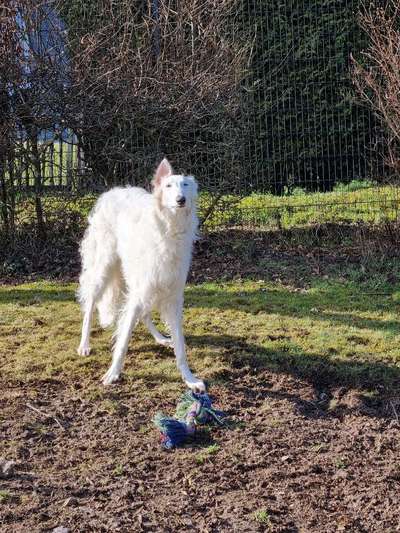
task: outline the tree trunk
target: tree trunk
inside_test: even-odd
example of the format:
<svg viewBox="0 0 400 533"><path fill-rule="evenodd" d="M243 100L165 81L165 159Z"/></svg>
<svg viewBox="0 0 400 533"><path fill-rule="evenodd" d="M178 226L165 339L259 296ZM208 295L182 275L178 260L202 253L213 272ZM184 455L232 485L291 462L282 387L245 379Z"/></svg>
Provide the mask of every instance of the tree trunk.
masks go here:
<svg viewBox="0 0 400 533"><path fill-rule="evenodd" d="M1 157L0 162L0 177L1 197L0 202L1 208L0 210L1 214L1 218L3 222L5 233L8 237L9 233L9 221L7 203L8 205L7 198L7 193L6 178L5 171L6 173L5 165L5 161L3 157Z"/></svg>
<svg viewBox="0 0 400 533"><path fill-rule="evenodd" d="M46 230L43 211L42 200L42 171L40 157L39 155L37 131L35 127L31 128L29 133L31 145L32 162L34 173L34 191L35 209L37 224L38 236L40 240L45 240L46 236Z"/></svg>

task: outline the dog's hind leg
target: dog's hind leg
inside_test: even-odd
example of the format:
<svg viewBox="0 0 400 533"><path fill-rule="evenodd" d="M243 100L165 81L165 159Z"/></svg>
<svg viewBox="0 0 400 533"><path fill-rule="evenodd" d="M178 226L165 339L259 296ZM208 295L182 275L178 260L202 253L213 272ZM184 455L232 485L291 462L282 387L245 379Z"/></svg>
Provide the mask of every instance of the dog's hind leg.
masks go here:
<svg viewBox="0 0 400 533"><path fill-rule="evenodd" d="M129 298L118 321L116 336L113 352L112 363L109 369L103 377L102 380L104 385L109 385L115 382L119 379L123 364L123 361L126 354L130 338L134 327L141 316L142 312L142 308L136 299Z"/></svg>
<svg viewBox="0 0 400 533"><path fill-rule="evenodd" d="M100 247L92 230L88 231L81 245L81 250L83 267L79 282L80 282L78 296L82 307L83 315L81 341L77 350L78 354L85 356L90 354L90 332L92 319L94 310L97 303L101 297L109 281L111 271L113 270L116 260L112 245L107 246L104 244Z"/></svg>
<svg viewBox="0 0 400 533"><path fill-rule="evenodd" d="M93 313L95 304L93 299L84 304L84 314L83 318L81 336L81 340L77 352L80 356L85 356L89 355L90 351L90 332Z"/></svg>
<svg viewBox="0 0 400 533"><path fill-rule="evenodd" d="M172 338L162 335L157 329L151 319L151 315L147 315L143 317L142 321L149 331L157 343L168 347L173 347L173 342Z"/></svg>
<svg viewBox="0 0 400 533"><path fill-rule="evenodd" d="M91 282L89 286L83 289L81 281L80 293L81 297L83 312L83 318L80 344L77 350L79 355L86 356L90 354L90 333L93 314L97 301L101 296L106 286L106 276L100 276L96 282ZM81 295L84 291L84 296Z"/></svg>

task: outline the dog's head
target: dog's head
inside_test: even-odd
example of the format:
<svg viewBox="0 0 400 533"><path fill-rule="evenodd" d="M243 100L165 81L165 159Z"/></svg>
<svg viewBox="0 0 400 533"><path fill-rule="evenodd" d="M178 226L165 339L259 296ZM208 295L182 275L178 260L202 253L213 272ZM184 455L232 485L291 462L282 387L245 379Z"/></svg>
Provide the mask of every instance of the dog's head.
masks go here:
<svg viewBox="0 0 400 533"><path fill-rule="evenodd" d="M175 175L170 164L166 158L161 161L152 180L153 189L153 193L157 200L160 209L166 208L178 212L181 210L186 211L191 210L195 204L197 196L197 184L195 179L191 176Z"/></svg>

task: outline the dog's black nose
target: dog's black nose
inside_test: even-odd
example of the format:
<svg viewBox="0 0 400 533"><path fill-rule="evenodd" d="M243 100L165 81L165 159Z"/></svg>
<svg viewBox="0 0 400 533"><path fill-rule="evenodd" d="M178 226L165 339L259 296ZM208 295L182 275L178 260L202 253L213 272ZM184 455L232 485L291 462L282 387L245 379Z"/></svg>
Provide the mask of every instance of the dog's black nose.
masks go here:
<svg viewBox="0 0 400 533"><path fill-rule="evenodd" d="M177 195L176 201L179 206L184 206L186 201L186 198L184 196L180 195L178 197Z"/></svg>

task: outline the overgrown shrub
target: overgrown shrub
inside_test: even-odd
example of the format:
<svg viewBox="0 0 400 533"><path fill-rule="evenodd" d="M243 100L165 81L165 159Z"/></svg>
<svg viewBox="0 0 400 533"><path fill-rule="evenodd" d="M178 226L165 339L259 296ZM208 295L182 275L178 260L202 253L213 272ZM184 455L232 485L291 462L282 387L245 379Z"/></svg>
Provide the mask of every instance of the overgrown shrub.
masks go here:
<svg viewBox="0 0 400 533"><path fill-rule="evenodd" d="M386 131L388 148L386 155L386 164L398 175L400 168L400 21L399 2L395 0L389 0L382 2L371 2L362 7L359 17L360 25L366 37L365 49L354 61L353 78L360 97L374 113Z"/></svg>

